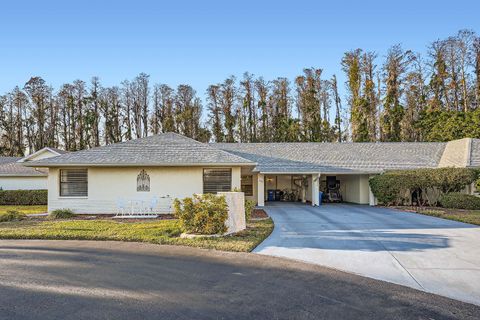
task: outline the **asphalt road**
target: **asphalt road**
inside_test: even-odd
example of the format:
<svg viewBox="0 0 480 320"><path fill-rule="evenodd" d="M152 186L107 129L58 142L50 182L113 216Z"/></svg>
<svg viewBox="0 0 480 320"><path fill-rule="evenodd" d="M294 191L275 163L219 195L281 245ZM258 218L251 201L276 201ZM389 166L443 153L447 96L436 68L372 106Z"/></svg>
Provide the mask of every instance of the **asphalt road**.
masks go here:
<svg viewBox="0 0 480 320"><path fill-rule="evenodd" d="M480 236L480 227L439 218L378 207L371 207L366 205L328 204L317 207L307 205L283 203L275 203L265 208L274 221L276 227L270 237L256 248L255 252L263 254L296 259L410 287L470 303L480 305L480 247L478 243Z"/></svg>
<svg viewBox="0 0 480 320"><path fill-rule="evenodd" d="M456 319L478 319L479 307L397 285L345 273L331 269L280 258L242 253L229 253L188 248L134 243L77 241L33 241L1 240L0 245L0 319L234 319Z"/></svg>

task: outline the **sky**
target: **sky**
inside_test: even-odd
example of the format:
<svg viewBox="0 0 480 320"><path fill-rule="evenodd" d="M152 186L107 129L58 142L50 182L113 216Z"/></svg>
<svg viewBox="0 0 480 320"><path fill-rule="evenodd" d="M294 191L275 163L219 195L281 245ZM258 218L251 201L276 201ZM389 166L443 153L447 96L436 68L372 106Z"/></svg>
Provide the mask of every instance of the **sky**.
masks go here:
<svg viewBox="0 0 480 320"><path fill-rule="evenodd" d="M391 45L399 43L405 48L425 54L429 42L452 35L461 29L472 29L480 34L480 1L424 1L420 0L384 1L252 1L248 0L236 1L110 1L26 1L5 1L0 4L0 95L23 84L32 76L41 76L56 89L62 84L78 79L89 81L92 76L98 76L104 86L116 85L126 79L131 79L141 72L149 73L152 83L165 83L175 87L180 84L191 84L203 99L207 85L221 82L230 75L241 77L245 70L268 80L278 77L286 77L292 80L307 67L323 68L325 79L336 73L344 91L344 79L340 64L343 53L356 48L376 51L381 59Z"/></svg>

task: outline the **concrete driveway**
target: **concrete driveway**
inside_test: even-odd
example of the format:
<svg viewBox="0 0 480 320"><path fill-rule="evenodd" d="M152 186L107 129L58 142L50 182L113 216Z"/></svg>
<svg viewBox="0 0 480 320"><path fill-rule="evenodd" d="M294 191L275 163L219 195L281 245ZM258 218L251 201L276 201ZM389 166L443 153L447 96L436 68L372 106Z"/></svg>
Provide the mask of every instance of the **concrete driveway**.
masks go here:
<svg viewBox="0 0 480 320"><path fill-rule="evenodd" d="M279 203L265 207L275 223L275 228L271 236L255 249L255 253L296 259L406 286L480 305L480 228L472 225L416 214L382 208L359 205L329 204L314 208L308 205Z"/></svg>

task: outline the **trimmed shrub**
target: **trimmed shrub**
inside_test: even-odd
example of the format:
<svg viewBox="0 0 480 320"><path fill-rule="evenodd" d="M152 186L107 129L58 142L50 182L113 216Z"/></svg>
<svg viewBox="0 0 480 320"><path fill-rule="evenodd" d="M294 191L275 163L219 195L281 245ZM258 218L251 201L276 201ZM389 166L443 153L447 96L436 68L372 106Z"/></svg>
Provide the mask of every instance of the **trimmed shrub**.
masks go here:
<svg viewBox="0 0 480 320"><path fill-rule="evenodd" d="M245 200L245 216L247 223L250 220L252 212L256 204L256 202L252 200Z"/></svg>
<svg viewBox="0 0 480 320"><path fill-rule="evenodd" d="M26 218L26 215L16 210L8 210L6 213L0 214L0 222L18 221L23 220Z"/></svg>
<svg viewBox="0 0 480 320"><path fill-rule="evenodd" d="M174 199L174 214L180 221L183 230L188 233L197 234L204 234L208 235L215 234L224 234L227 230L225 223L228 217L228 206L224 196L219 196L212 194L205 194L201 195L193 195L193 197L188 197L182 200Z"/></svg>
<svg viewBox="0 0 480 320"><path fill-rule="evenodd" d="M450 193L444 195L440 198L439 202L442 207L456 209L476 210L480 210L480 197L478 197L471 195L460 193Z"/></svg>
<svg viewBox="0 0 480 320"><path fill-rule="evenodd" d="M69 209L55 209L57 210L53 210L49 215L49 218L52 219L68 219L73 217L74 215L73 211Z"/></svg>
<svg viewBox="0 0 480 320"><path fill-rule="evenodd" d="M48 200L48 190L0 190L0 205L46 205Z"/></svg>
<svg viewBox="0 0 480 320"><path fill-rule="evenodd" d="M418 205L436 205L440 196L443 194L460 191L477 179L477 171L466 168L436 168L434 169L422 169L412 170L392 171L370 178L369 182L373 193L381 204L388 205L399 205L403 204L410 199L412 193L416 192Z"/></svg>

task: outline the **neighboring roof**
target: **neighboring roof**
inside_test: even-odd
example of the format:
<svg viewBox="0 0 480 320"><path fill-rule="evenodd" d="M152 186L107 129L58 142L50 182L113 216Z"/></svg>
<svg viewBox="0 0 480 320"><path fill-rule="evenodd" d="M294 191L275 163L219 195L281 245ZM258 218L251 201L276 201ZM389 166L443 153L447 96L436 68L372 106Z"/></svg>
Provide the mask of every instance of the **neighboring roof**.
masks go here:
<svg viewBox="0 0 480 320"><path fill-rule="evenodd" d="M19 160L18 162L24 162L34 160L40 155L46 152L50 153L51 155L49 156L56 156L67 153L67 151L62 150L55 148L49 147L45 147L41 149Z"/></svg>
<svg viewBox="0 0 480 320"><path fill-rule="evenodd" d="M256 165L251 161L186 137L175 133L164 133L143 138L80 151L67 153L54 157L23 163L27 166L44 167L84 165L89 166L173 166L196 165L230 165L234 164L243 165Z"/></svg>
<svg viewBox="0 0 480 320"><path fill-rule="evenodd" d="M480 139L472 139L471 145L470 162L470 167L476 167L480 168Z"/></svg>
<svg viewBox="0 0 480 320"><path fill-rule="evenodd" d="M387 170L437 167L445 147L445 143L408 142L390 143L307 143L220 143L211 145L222 150L227 151L252 161L258 163L254 171L269 173L313 173L317 172L344 173L354 173L358 172L369 173L374 173Z"/></svg>
<svg viewBox="0 0 480 320"><path fill-rule="evenodd" d="M47 147L44 149L48 149L59 154L59 155L62 154L68 153L69 152L61 149L60 149L52 147Z"/></svg>
<svg viewBox="0 0 480 320"><path fill-rule="evenodd" d="M12 157L4 156L6 157L0 156L0 165L4 164L9 163L15 162L21 159L20 157Z"/></svg>
<svg viewBox="0 0 480 320"><path fill-rule="evenodd" d="M47 176L47 172L44 170L37 170L33 168L23 166L22 164L17 161L23 158L15 157L0 157L0 176Z"/></svg>

